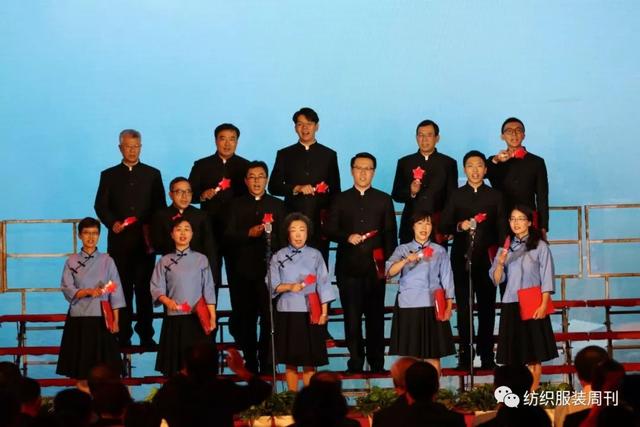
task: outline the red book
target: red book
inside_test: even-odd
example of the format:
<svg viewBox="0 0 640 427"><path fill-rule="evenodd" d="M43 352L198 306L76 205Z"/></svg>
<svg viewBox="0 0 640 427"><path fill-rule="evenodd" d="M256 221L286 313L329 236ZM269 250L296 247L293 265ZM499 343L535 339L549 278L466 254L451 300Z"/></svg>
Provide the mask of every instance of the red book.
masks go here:
<svg viewBox="0 0 640 427"><path fill-rule="evenodd" d="M318 293L314 291L306 295L309 311L310 323L314 325L320 324L319 323L322 312L321 304Z"/></svg>
<svg viewBox="0 0 640 427"><path fill-rule="evenodd" d="M373 259L375 263L376 270L377 276L379 280L385 279L385 265L384 252L382 248L375 248L373 251Z"/></svg>
<svg viewBox="0 0 640 427"><path fill-rule="evenodd" d="M413 179L421 181L423 178L425 172L424 168L423 170L420 166L415 167L417 168L412 169Z"/></svg>
<svg viewBox="0 0 640 427"><path fill-rule="evenodd" d="M433 292L433 296L435 304L435 308L436 318L439 321L445 321L446 303L446 297L444 289L440 288Z"/></svg>
<svg viewBox="0 0 640 427"><path fill-rule="evenodd" d="M198 301L195 306L195 312L199 319L202 327L205 333L205 334L209 335L212 331L210 326L211 318L210 313L205 300L203 296Z"/></svg>
<svg viewBox="0 0 640 427"><path fill-rule="evenodd" d="M503 250L509 250L511 242L511 237L509 236L507 236L503 244Z"/></svg>
<svg viewBox="0 0 640 427"><path fill-rule="evenodd" d="M329 186L323 180L314 187L314 190L316 193L323 194L328 192L329 190Z"/></svg>
<svg viewBox="0 0 640 427"><path fill-rule="evenodd" d="M518 290L518 297L520 308L521 320L528 320L533 319L533 315L534 313L542 303L542 292L540 286L536 286ZM548 315L554 313L555 309L550 298L544 315Z"/></svg>
<svg viewBox="0 0 640 427"><path fill-rule="evenodd" d="M101 307L103 315L105 321L105 325L108 331L112 331L114 327L114 321L115 323L113 310L108 300L102 300L101 303Z"/></svg>
<svg viewBox="0 0 640 427"><path fill-rule="evenodd" d="M136 221L137 223L137 219L135 216L132 216L125 218L122 223L122 227L126 227L135 223Z"/></svg>
<svg viewBox="0 0 640 427"><path fill-rule="evenodd" d="M362 235L364 241L377 235L378 234L378 230L372 230Z"/></svg>

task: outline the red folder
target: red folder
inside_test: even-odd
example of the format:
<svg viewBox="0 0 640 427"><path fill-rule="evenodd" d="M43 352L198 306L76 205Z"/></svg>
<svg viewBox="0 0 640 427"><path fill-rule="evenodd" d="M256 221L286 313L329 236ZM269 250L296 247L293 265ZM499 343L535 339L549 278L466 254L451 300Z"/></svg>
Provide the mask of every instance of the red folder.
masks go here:
<svg viewBox="0 0 640 427"><path fill-rule="evenodd" d="M212 331L210 325L211 319L209 311L205 300L202 296L195 305L194 310L200 321L202 327L204 331L208 336Z"/></svg>
<svg viewBox="0 0 640 427"><path fill-rule="evenodd" d="M114 329L114 315L113 310L108 300L101 300L101 307L107 330L110 332Z"/></svg>
<svg viewBox="0 0 640 427"><path fill-rule="evenodd" d="M318 293L314 291L306 295L309 311L310 323L314 325L320 324L319 323L322 312L321 304Z"/></svg>
<svg viewBox="0 0 640 427"><path fill-rule="evenodd" d="M536 286L518 290L518 297L520 308L521 320L531 320L535 311L542 303L542 292L540 286ZM545 314L548 315L554 313L555 309L550 298L549 300Z"/></svg>
<svg viewBox="0 0 640 427"><path fill-rule="evenodd" d="M439 321L445 321L446 303L446 297L444 289L440 288L434 291L433 296L435 304L435 308L436 318Z"/></svg>
<svg viewBox="0 0 640 427"><path fill-rule="evenodd" d="M375 265L376 269L377 277L381 280L385 278L385 265L384 252L382 248L375 248L373 251L373 258Z"/></svg>

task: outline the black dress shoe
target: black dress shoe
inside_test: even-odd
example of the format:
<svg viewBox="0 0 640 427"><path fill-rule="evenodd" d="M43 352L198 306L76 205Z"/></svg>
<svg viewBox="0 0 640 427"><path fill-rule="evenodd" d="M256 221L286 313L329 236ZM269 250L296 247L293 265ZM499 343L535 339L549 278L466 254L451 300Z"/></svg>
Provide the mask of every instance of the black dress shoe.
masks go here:
<svg viewBox="0 0 640 427"><path fill-rule="evenodd" d="M348 376L359 375L363 374L363 371L361 370L357 370L349 368L345 371L344 371L343 375Z"/></svg>
<svg viewBox="0 0 640 427"><path fill-rule="evenodd" d="M376 374L388 374L391 372L388 370L384 369L384 367L380 368L371 368L371 373Z"/></svg>

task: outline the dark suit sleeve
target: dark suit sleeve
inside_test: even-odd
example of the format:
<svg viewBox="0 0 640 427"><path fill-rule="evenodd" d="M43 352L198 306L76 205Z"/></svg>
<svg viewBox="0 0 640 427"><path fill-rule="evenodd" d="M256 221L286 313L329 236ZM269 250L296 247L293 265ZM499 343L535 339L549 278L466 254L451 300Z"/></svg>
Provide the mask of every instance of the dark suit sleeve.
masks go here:
<svg viewBox="0 0 640 427"><path fill-rule="evenodd" d="M249 229L245 229L239 224L238 219L238 215L233 213L241 209L240 205L238 201L240 199L236 199L230 203L228 212L226 216L226 225L224 235L226 239L230 239L232 244L241 244L245 242L248 242L250 238L248 234Z"/></svg>
<svg viewBox="0 0 640 427"><path fill-rule="evenodd" d="M212 272L215 272L219 271L219 266L217 265L218 253L218 245L214 237L210 219L208 215L201 221L201 227L200 231L204 237L204 246L205 254L209 261ZM220 286L220 277L215 277L216 274L214 273L214 278L216 286Z"/></svg>
<svg viewBox="0 0 640 427"><path fill-rule="evenodd" d="M549 215L548 192L548 179L546 166L544 160L542 158L541 163L538 169L536 179L536 205L538 209L540 222L539 227L549 231Z"/></svg>
<svg viewBox="0 0 640 427"><path fill-rule="evenodd" d="M280 203L275 211L276 216L277 220L277 227L273 229L272 234L272 254L286 245L288 241L287 231L284 228L284 220L287 214L284 208L284 205Z"/></svg>
<svg viewBox="0 0 640 427"><path fill-rule="evenodd" d="M446 192L446 196L445 203L451 196L453 192L458 186L458 175L457 162L453 158L449 165L449 170L447 174Z"/></svg>
<svg viewBox="0 0 640 427"><path fill-rule="evenodd" d="M174 242L165 234L169 234L168 233L165 227L161 212L156 212L152 217L150 234L152 245L155 250L155 253L160 255L165 254L171 252L174 248L174 244L168 245L167 242L169 241Z"/></svg>
<svg viewBox="0 0 640 427"><path fill-rule="evenodd" d="M194 162L194 164L191 169L188 179L192 188L193 193L193 197L192 202L200 204L201 203L200 199L202 192L207 189L202 188L203 184L201 180L200 168L198 162Z"/></svg>
<svg viewBox="0 0 640 427"><path fill-rule="evenodd" d="M387 205L385 209L384 226L384 239L385 255L385 259L387 259L391 256L397 245L397 228L395 212L392 200L389 196L385 196Z"/></svg>
<svg viewBox="0 0 640 427"><path fill-rule="evenodd" d="M109 181L109 177L104 170L101 174L98 188L95 200L94 207L96 213L101 222L106 225L108 229L111 229L113 225L118 219L114 213L110 210L109 203L110 192L111 190Z"/></svg>
<svg viewBox="0 0 640 427"><path fill-rule="evenodd" d="M154 179L152 185L150 197L151 199L150 208L151 206L151 215L152 215L159 210L166 207L165 189L162 180L161 174L158 170L155 174ZM151 217L146 220L150 221Z"/></svg>
<svg viewBox="0 0 640 427"><path fill-rule="evenodd" d="M330 193L334 197L341 192L340 179L338 163L337 159L337 155L335 152L331 152L331 158L329 168L329 175L327 184L329 185Z"/></svg>
<svg viewBox="0 0 640 427"><path fill-rule="evenodd" d="M294 185L291 183L287 183L285 179L285 164L284 154L281 150L278 151L273 169L268 185L268 190L270 194L284 197L293 195L293 189Z"/></svg>
<svg viewBox="0 0 640 427"><path fill-rule="evenodd" d="M501 192L499 192L497 200L497 215L496 224L497 228L498 244L501 245L504 243L509 227L506 215L503 196Z"/></svg>
<svg viewBox="0 0 640 427"><path fill-rule="evenodd" d="M407 203L410 199L411 201L410 183L406 181L402 163L402 161L398 159L395 176L393 184L392 194L391 195L394 201L401 203Z"/></svg>
<svg viewBox="0 0 640 427"><path fill-rule="evenodd" d="M329 212L328 219L325 225L324 230L329 239L337 243L342 244L347 243L349 235L347 232L342 231L340 226L341 202L341 198L337 196L332 203Z"/></svg>
<svg viewBox="0 0 640 427"><path fill-rule="evenodd" d="M457 224L455 216L455 206L454 195L450 194L447 200L444 208L441 215L441 221L439 225L439 231L444 234L449 234L454 235L457 231Z"/></svg>

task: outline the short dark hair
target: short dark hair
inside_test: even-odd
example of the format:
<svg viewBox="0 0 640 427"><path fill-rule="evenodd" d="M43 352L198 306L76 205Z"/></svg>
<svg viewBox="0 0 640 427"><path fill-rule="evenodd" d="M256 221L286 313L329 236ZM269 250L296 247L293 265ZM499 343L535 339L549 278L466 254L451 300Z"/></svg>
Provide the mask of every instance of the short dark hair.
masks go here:
<svg viewBox="0 0 640 427"><path fill-rule="evenodd" d="M428 211L424 210L415 210L411 215L410 220L410 224L413 225L418 222L427 219L432 219L432 213ZM433 226L433 222L432 220L432 224Z"/></svg>
<svg viewBox="0 0 640 427"><path fill-rule="evenodd" d="M463 158L463 167L466 166L466 163L469 158L473 157L477 157L481 158L486 167L486 156L481 152L477 150L472 150L465 154Z"/></svg>
<svg viewBox="0 0 640 427"><path fill-rule="evenodd" d="M504 129L506 125L510 123L514 123L514 122L519 124L522 126L523 132L525 131L525 127L523 122L519 119L515 117L508 117L503 123L501 127L501 133L504 133Z"/></svg>
<svg viewBox="0 0 640 427"><path fill-rule="evenodd" d="M613 359L609 358L599 363L594 369L592 375L592 389L595 391L609 391L618 390L624 377L625 373L623 365Z"/></svg>
<svg viewBox="0 0 640 427"><path fill-rule="evenodd" d="M78 227L78 232L81 233L86 228L97 228L99 233L100 231L100 222L96 219L92 217L84 217L78 224L77 229Z"/></svg>
<svg viewBox="0 0 640 427"><path fill-rule="evenodd" d="M427 119L422 121L417 125L416 130L416 135L418 134L419 128L428 126L432 126L434 129L435 135L438 136L439 134L439 127L434 121Z"/></svg>
<svg viewBox="0 0 640 427"><path fill-rule="evenodd" d="M283 230L284 230L288 233L289 227L293 221L301 221L305 223L307 227L307 239L313 234L313 224L309 218L305 215L299 212L292 212L285 217L284 222L284 226Z"/></svg>
<svg viewBox="0 0 640 427"><path fill-rule="evenodd" d="M302 115L303 116L309 121L315 123L319 123L319 117L317 113L312 109L308 107L304 107L294 113L292 117L293 122L297 124L298 117Z"/></svg>
<svg viewBox="0 0 640 427"><path fill-rule="evenodd" d="M77 422L81 420L89 421L91 415L92 405L92 400L90 395L76 388L68 388L57 393L53 402L54 412L58 419Z"/></svg>
<svg viewBox="0 0 640 427"><path fill-rule="evenodd" d="M437 392L439 388L438 372L434 366L427 362L421 361L417 361L407 369L405 376L406 390L415 401L430 401Z"/></svg>
<svg viewBox="0 0 640 427"><path fill-rule="evenodd" d="M222 123L215 128L214 132L214 136L217 140L218 135L223 131L228 130L234 131L236 134L236 136L239 140L240 136L240 132L239 128L234 125L230 123Z"/></svg>
<svg viewBox="0 0 640 427"><path fill-rule="evenodd" d="M138 131L134 129L125 129L120 132L119 137L119 142L121 143L124 137L128 137L140 140L141 138L141 133Z"/></svg>
<svg viewBox="0 0 640 427"><path fill-rule="evenodd" d="M607 351L601 347L595 345L591 345L585 347L578 352L575 358L575 366L578 378L584 382L591 384L593 380L593 372L595 367L602 362L609 359Z"/></svg>
<svg viewBox="0 0 640 427"><path fill-rule="evenodd" d="M351 158L351 163L350 161L351 168L353 168L355 164L356 159L361 158L369 159L372 160L373 164L373 168L376 169L377 165L377 161L375 157L371 154L367 152L360 152L355 155L355 156Z"/></svg>
<svg viewBox="0 0 640 427"><path fill-rule="evenodd" d="M124 384L120 382L114 383L106 383L99 387L93 395L93 403L95 411L99 414L108 414L116 416L124 415L125 409L132 401L131 397L127 388Z"/></svg>
<svg viewBox="0 0 640 427"><path fill-rule="evenodd" d="M186 349L184 356L184 363L188 376L198 381L205 381L215 375L218 368L218 354L215 345L206 341L199 341Z"/></svg>
<svg viewBox="0 0 640 427"><path fill-rule="evenodd" d="M171 180L169 187L170 191L174 191L173 190L174 185L180 182L187 182L191 187L190 181L186 178L182 176L179 176Z"/></svg>
<svg viewBox="0 0 640 427"><path fill-rule="evenodd" d="M269 176L269 170L267 164L263 161L256 160L248 163L245 174L247 174L249 169L256 168L262 168L267 176Z"/></svg>
<svg viewBox="0 0 640 427"><path fill-rule="evenodd" d="M90 393L93 395L98 388L107 383L115 383L120 381L120 373L116 363L112 363L100 362L92 367L89 371L87 381Z"/></svg>
<svg viewBox="0 0 640 427"><path fill-rule="evenodd" d="M26 377L22 377L18 386L18 391L17 395L18 399L21 404L28 404L33 402L41 396L41 388L38 382L32 378Z"/></svg>
<svg viewBox="0 0 640 427"><path fill-rule="evenodd" d="M496 368L494 372L494 387L497 388L501 386L506 386L510 388L513 393L520 397L521 401L524 397L525 392L529 391L533 383L533 377L528 368L524 365L504 365Z"/></svg>
<svg viewBox="0 0 640 427"><path fill-rule="evenodd" d="M172 230L180 224L184 222L187 222L191 227L193 231L193 227L194 229L192 222L184 216L177 216L172 222L171 230Z"/></svg>

